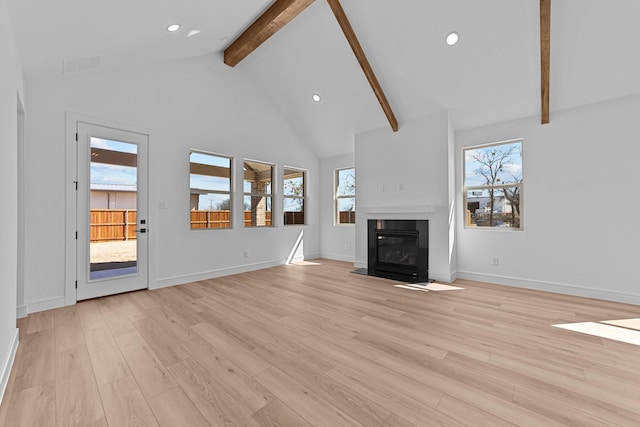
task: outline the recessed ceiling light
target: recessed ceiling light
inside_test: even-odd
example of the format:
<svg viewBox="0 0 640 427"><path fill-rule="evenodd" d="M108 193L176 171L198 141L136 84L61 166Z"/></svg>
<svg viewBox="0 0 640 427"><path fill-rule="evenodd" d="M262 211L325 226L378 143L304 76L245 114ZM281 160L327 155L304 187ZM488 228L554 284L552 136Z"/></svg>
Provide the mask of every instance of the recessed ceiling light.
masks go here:
<svg viewBox="0 0 640 427"><path fill-rule="evenodd" d="M172 24L168 26L167 29L170 32L175 32L179 30L180 29L180 25L178 24Z"/></svg>
<svg viewBox="0 0 640 427"><path fill-rule="evenodd" d="M321 98L319 94L315 93L312 96L312 100L315 102L320 102L321 100Z"/></svg>
<svg viewBox="0 0 640 427"><path fill-rule="evenodd" d="M445 40L447 45L452 46L456 44L459 40L459 34L456 32L452 32L447 35Z"/></svg>
<svg viewBox="0 0 640 427"><path fill-rule="evenodd" d="M200 30L191 30L187 35L187 37L191 37L196 35L200 33L202 31Z"/></svg>

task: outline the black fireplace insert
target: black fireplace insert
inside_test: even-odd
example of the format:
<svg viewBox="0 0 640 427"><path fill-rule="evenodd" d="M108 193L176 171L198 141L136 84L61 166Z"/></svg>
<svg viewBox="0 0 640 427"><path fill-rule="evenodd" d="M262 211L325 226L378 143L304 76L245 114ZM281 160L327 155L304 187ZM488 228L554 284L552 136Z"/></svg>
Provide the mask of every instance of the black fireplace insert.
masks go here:
<svg viewBox="0 0 640 427"><path fill-rule="evenodd" d="M417 282L428 281L428 220L368 220L368 275L383 277L408 282Z"/></svg>

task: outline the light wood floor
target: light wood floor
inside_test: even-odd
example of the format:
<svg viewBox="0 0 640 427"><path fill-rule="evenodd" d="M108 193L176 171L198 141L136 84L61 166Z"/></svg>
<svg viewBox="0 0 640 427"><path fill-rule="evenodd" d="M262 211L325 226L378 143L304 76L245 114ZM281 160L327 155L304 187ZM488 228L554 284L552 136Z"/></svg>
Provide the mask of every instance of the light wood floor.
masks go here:
<svg viewBox="0 0 640 427"><path fill-rule="evenodd" d="M443 292L416 292L394 287L395 282L348 273L353 268L346 263L318 259L318 265L285 266L153 291L143 291L83 302L71 307L33 314L19 321L21 342L5 399L0 410L0 426L234 426L463 426L640 426L640 347L554 328L550 324L640 317L640 307L464 281L455 282L466 290Z"/></svg>

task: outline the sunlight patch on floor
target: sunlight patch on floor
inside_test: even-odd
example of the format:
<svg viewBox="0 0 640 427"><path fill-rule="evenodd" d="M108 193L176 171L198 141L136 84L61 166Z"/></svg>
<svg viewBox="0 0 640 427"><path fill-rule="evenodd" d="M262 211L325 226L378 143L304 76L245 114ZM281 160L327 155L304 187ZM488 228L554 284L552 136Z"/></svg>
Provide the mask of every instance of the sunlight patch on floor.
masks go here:
<svg viewBox="0 0 640 427"><path fill-rule="evenodd" d="M438 283L434 283L422 284L419 283L411 285L413 286L417 286L428 289L432 291L442 291L459 290L463 290L464 288L448 285Z"/></svg>
<svg viewBox="0 0 640 427"><path fill-rule="evenodd" d="M395 287L417 291L421 291L425 292L432 291L438 291L463 290L464 288L457 287L438 283L417 283L413 284L393 285Z"/></svg>
<svg viewBox="0 0 640 427"><path fill-rule="evenodd" d="M591 335L636 345L640 345L640 331L633 330L606 324L594 322L581 322L579 323L574 323L551 325L554 327Z"/></svg>
<svg viewBox="0 0 640 427"><path fill-rule="evenodd" d="M416 287L409 285L394 285L394 287L412 290L412 291L416 291L429 292L429 290L424 288L425 287Z"/></svg>
<svg viewBox="0 0 640 427"><path fill-rule="evenodd" d="M631 319L624 319L604 321L600 323L603 323L618 326L630 329L632 329L640 331L640 318L633 318Z"/></svg>
<svg viewBox="0 0 640 427"><path fill-rule="evenodd" d="M307 261L301 261L299 262L293 262L289 265L304 266L318 266L323 264L315 262Z"/></svg>

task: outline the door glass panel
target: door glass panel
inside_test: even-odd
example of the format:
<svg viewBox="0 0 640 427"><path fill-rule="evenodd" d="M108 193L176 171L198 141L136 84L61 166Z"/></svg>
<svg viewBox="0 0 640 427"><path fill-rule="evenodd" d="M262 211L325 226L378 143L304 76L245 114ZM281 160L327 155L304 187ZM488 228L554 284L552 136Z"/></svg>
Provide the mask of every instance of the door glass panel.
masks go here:
<svg viewBox="0 0 640 427"><path fill-rule="evenodd" d="M138 273L137 238L136 230L137 216L137 196L138 172L137 145L135 144L91 137L90 186L90 231L89 235L90 259L90 280L100 280L127 275L134 275Z"/></svg>

